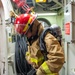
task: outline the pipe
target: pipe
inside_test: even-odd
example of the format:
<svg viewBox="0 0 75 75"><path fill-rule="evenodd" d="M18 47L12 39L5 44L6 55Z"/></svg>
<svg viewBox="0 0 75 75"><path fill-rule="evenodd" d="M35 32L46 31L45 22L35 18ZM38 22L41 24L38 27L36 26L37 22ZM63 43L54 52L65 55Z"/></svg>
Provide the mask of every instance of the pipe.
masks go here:
<svg viewBox="0 0 75 75"><path fill-rule="evenodd" d="M64 6L59 2L57 0L53 0L53 1L62 7Z"/></svg>
<svg viewBox="0 0 75 75"><path fill-rule="evenodd" d="M65 67L65 75L68 75L68 44L69 43L65 42L65 50L64 48L65 52L65 62L66 60Z"/></svg>

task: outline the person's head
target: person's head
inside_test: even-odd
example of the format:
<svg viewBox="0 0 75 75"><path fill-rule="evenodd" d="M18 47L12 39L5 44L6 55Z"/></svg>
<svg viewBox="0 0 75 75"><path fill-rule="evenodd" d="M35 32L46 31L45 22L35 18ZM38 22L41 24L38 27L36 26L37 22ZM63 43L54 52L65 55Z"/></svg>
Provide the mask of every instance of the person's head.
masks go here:
<svg viewBox="0 0 75 75"><path fill-rule="evenodd" d="M31 35L31 29L34 22L35 24L35 20L37 24L36 16L37 18L37 15L32 14L34 15L28 14L22 14L18 16L15 20L14 24L16 32L20 34L24 34L28 36L26 37L30 37Z"/></svg>

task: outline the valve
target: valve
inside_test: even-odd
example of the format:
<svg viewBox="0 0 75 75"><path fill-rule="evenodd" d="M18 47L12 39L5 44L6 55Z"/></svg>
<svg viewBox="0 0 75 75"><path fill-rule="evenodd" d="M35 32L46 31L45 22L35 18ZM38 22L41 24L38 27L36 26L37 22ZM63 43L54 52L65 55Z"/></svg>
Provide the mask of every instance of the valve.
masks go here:
<svg viewBox="0 0 75 75"><path fill-rule="evenodd" d="M30 13L32 11L33 13L33 7L30 8L26 3L26 0L13 0L13 2L17 4L17 5L19 9L21 7L26 13Z"/></svg>

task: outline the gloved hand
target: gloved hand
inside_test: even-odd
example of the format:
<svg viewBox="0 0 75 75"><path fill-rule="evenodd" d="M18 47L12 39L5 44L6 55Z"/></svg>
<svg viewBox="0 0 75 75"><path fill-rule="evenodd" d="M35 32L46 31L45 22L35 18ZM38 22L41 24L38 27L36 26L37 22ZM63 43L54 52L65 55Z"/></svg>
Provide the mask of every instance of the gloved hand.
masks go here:
<svg viewBox="0 0 75 75"><path fill-rule="evenodd" d="M37 69L36 74L37 75L46 75L40 70L42 69Z"/></svg>
<svg viewBox="0 0 75 75"><path fill-rule="evenodd" d="M30 60L30 53L28 52L26 52L26 56L25 57L28 63L31 64L32 64Z"/></svg>
<svg viewBox="0 0 75 75"><path fill-rule="evenodd" d="M29 53L30 52L26 52L26 59L29 64L33 66L32 67L36 69L37 67L38 69L38 64L37 66L35 62L31 62L31 57Z"/></svg>
<svg viewBox="0 0 75 75"><path fill-rule="evenodd" d="M31 64L33 67L34 68L36 69L39 68L39 67L42 63L44 58L41 54L38 54L42 56L38 57L40 56L36 57L34 56L33 58L29 52L26 52L26 59L30 65ZM38 53L39 53L39 52L38 51Z"/></svg>

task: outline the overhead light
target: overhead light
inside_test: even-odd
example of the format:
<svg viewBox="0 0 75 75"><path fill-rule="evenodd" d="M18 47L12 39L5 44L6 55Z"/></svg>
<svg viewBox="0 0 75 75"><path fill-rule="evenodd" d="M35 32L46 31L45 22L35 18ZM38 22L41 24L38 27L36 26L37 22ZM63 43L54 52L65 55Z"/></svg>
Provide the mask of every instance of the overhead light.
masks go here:
<svg viewBox="0 0 75 75"><path fill-rule="evenodd" d="M57 13L35 13L39 16L43 16L52 15L57 15Z"/></svg>
<svg viewBox="0 0 75 75"><path fill-rule="evenodd" d="M69 16L71 14L69 13L64 13L64 15Z"/></svg>

